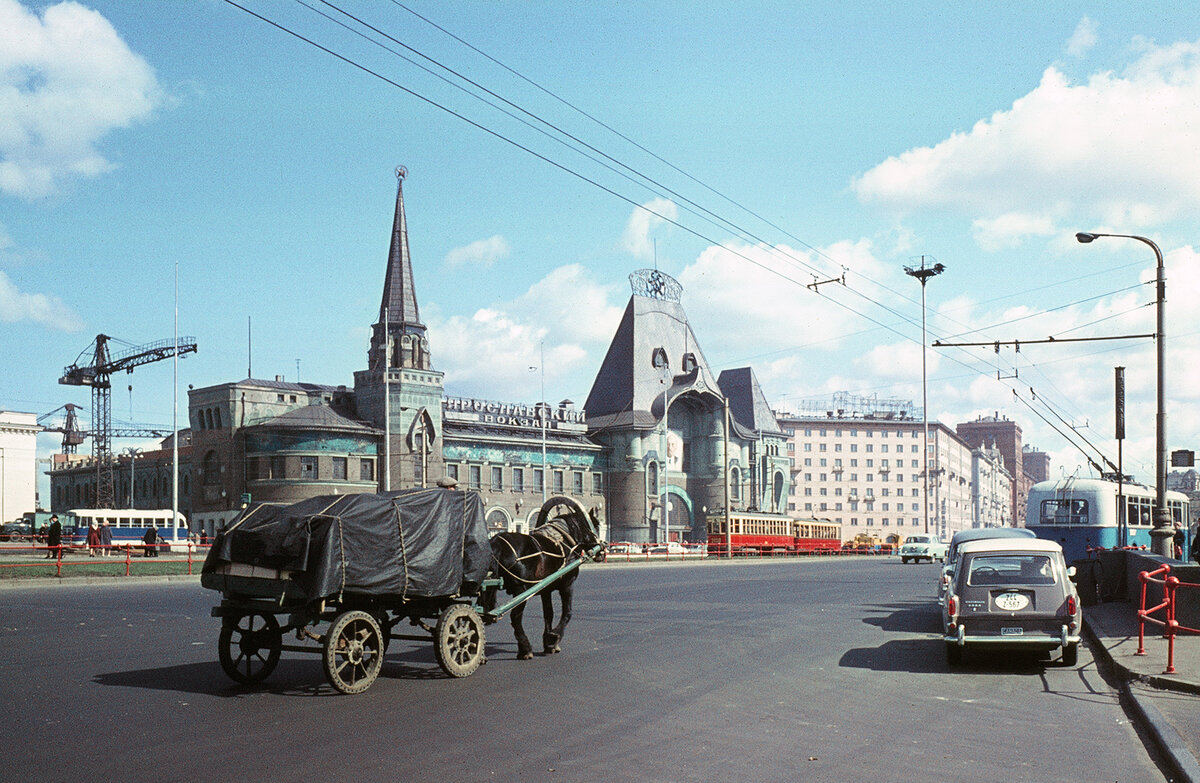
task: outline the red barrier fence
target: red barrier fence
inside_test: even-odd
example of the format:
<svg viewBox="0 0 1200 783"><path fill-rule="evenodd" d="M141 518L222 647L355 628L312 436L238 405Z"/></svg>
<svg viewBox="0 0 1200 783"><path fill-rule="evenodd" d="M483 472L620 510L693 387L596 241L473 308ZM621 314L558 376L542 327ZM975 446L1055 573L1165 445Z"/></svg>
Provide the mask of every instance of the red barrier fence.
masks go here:
<svg viewBox="0 0 1200 783"><path fill-rule="evenodd" d="M1170 565L1164 563L1160 568L1150 571L1143 571L1138 575L1142 585L1140 607L1138 611L1139 621L1139 635L1137 655L1146 655L1144 643L1144 629L1147 622L1152 623L1164 629L1163 633L1168 642L1167 666L1164 673L1171 674L1176 672L1174 665L1174 648L1176 635L1180 633L1200 634L1200 629L1183 626L1176 619L1178 589L1200 589L1200 584L1182 582L1176 577L1169 575L1171 570ZM1146 609L1147 588L1149 584L1161 585L1163 589L1163 601L1151 608ZM1153 612L1163 611L1163 619L1151 616Z"/></svg>
<svg viewBox="0 0 1200 783"><path fill-rule="evenodd" d="M0 545L0 554L10 556L0 559L0 572L9 570L10 575L20 570L39 569L54 566L56 576L70 575L70 570L107 564L124 565L124 576L133 576L135 562L141 565L162 564L187 564L186 573L190 575L202 564L207 551L192 542L181 541L175 544L184 551L176 553L171 551L171 542L162 543L156 546L137 543L113 544L107 547L88 547L84 545L65 544L53 547L39 544L29 545Z"/></svg>

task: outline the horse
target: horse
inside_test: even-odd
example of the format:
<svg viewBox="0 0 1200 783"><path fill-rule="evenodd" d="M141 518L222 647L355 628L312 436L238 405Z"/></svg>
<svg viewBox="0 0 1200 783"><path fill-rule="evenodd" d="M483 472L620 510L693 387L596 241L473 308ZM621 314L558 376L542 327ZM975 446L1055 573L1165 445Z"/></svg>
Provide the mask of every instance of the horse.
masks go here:
<svg viewBox="0 0 1200 783"><path fill-rule="evenodd" d="M557 496L549 499L539 511L534 528L530 534L503 532L491 537L490 544L497 571L503 582L503 589L511 596L517 596L556 571L573 559L591 557L597 546L604 546L598 538L599 523L594 512L585 513L580 505L571 498ZM573 585L580 571L576 568L540 590L544 617L543 654L548 655L560 652L560 643L572 612ZM532 647L522 625L525 602L521 602L511 611L511 620L518 646L517 658L521 660L533 659ZM555 590L560 594L561 612L559 624L554 626L552 594Z"/></svg>

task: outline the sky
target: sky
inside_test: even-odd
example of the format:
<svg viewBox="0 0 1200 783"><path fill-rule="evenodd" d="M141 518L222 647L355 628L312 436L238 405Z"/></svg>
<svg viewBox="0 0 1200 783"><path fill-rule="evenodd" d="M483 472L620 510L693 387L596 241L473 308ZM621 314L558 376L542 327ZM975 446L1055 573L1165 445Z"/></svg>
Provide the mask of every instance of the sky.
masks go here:
<svg viewBox="0 0 1200 783"><path fill-rule="evenodd" d="M56 383L103 332L119 350L175 336L195 338L199 351L178 361L179 424L186 427L186 390L253 377L352 386L377 321L400 164L419 307L448 395L523 402L570 399L582 406L629 297L630 272L654 266L675 277L701 350L714 371L751 365L774 408L797 413L838 393L922 403L922 288L904 267L945 265L924 289L929 417L950 425L997 413L1020 422L1026 442L1052 454L1052 474L1095 475L1088 460L1115 459L1113 367L1126 366L1125 471L1153 483L1156 352L1152 337L1068 343L1065 339L1155 334L1155 254L1146 243L1117 237L1078 244L1076 231L1147 236L1165 255L1168 449L1200 448L1200 255L1194 246L1200 176L1200 10L1183 3L703 2L262 2L24 2L0 0L0 409L46 414L69 402L89 408L88 390ZM113 377L113 421L170 426L175 412L170 360ZM41 435L40 453L56 451L58 435Z"/></svg>

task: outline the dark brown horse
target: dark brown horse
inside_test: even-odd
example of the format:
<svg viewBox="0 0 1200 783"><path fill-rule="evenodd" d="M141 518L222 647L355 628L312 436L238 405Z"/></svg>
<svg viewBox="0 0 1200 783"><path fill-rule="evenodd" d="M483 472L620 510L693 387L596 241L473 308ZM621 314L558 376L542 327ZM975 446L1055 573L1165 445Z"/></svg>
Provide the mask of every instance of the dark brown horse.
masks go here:
<svg viewBox="0 0 1200 783"><path fill-rule="evenodd" d="M552 497L541 507L531 534L501 532L490 540L497 574L502 578L505 592L514 596L524 592L574 559L589 557L598 545L603 546L598 537L599 524L594 514L585 513L580 505L569 497ZM559 644L572 613L573 585L580 571L575 569L540 590L544 617L543 650L546 655L560 652ZM522 625L525 601L511 611L511 620L518 646L517 657L523 660L533 658L532 647ZM559 593L561 605L559 625L554 626L552 594L555 590Z"/></svg>

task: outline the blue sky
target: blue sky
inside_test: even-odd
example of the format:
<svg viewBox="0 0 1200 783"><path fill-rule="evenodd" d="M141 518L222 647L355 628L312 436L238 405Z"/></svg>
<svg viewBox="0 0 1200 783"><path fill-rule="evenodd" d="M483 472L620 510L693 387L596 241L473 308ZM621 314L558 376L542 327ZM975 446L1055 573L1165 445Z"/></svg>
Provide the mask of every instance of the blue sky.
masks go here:
<svg viewBox="0 0 1200 783"><path fill-rule="evenodd" d="M635 185L296 3L245 0L248 7L384 76L392 85L219 1L54 3L0 1L0 313L0 408L45 413L67 402L88 406L87 392L55 381L101 331L134 345L172 336L178 264L180 334L196 337L200 351L180 362L180 389L242 379L247 371L247 318L252 318L254 376L350 385L366 361L369 327L377 318L398 165L408 168L405 193L417 289L436 364L451 394L520 401L537 399L543 351L547 398L584 401L629 293L628 273L655 263L684 284L683 301L706 358L716 370L751 364L776 408L791 409L836 391L920 401L920 288L903 270L925 255L947 266L928 288L930 339L981 341L1153 333L1153 253L1138 241L1110 239L1079 246L1076 230L1150 235L1168 256L1169 447L1200 447L1196 297L1200 282L1193 216L1200 199L1200 12L1185 4L1071 3L639 3L351 2L335 5L659 183ZM950 424L998 411L1021 422L1027 440L1054 454L1055 469L1074 470L1084 459L1056 430L1075 428L1112 457L1112 367L1128 366L1126 468L1149 482L1153 473L1154 347L1145 340L930 352L930 414ZM173 411L169 361L114 378L113 419L169 425ZM545 93L550 91L641 145L637 148ZM397 84L471 119L490 134L404 91ZM460 43L416 14L490 55L523 79ZM352 25L331 6L310 0L311 6ZM806 286L845 273L846 285Z"/></svg>

